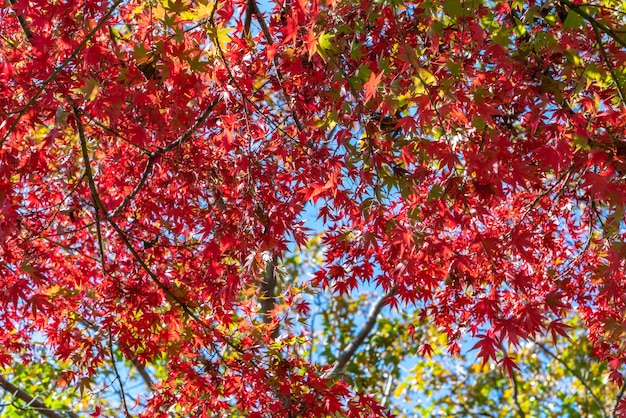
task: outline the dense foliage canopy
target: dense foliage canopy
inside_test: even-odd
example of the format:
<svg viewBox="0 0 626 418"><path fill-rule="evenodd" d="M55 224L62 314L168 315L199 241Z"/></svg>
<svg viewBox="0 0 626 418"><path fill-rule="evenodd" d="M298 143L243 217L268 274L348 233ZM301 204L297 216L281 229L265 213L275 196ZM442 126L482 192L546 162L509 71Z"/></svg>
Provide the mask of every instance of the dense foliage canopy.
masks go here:
<svg viewBox="0 0 626 418"><path fill-rule="evenodd" d="M434 368L423 367L429 356L462 354L472 347L478 358L464 387L468 398L483 405L513 398L516 413L532 415L540 407L516 398L533 384L517 382L516 375L551 360L592 395L587 406L608 415L622 394L622 364L626 357L626 231L623 219L626 202L626 7L621 0L422 0L287 0L257 3L253 0L6 0L0 14L0 382L12 405L53 417L85 413L157 416L380 416L388 413L389 379L402 375L400 365L411 352L425 358L413 361L414 379L396 387L398 396L411 387L434 390L442 381ZM463 392L442 388L448 410L471 416L475 404L453 400ZM574 408L546 383L544 397ZM480 392L486 385L514 387L515 393ZM392 354L391 369L379 369L377 358ZM142 397L127 383L135 379L146 384ZM596 373L593 379L577 370L586 363ZM595 392L604 375L614 384ZM571 347L561 357L549 344ZM505 375L479 374L492 365ZM522 371L525 351L535 362ZM447 383L463 379L449 374ZM109 387L120 395L114 403Z"/></svg>

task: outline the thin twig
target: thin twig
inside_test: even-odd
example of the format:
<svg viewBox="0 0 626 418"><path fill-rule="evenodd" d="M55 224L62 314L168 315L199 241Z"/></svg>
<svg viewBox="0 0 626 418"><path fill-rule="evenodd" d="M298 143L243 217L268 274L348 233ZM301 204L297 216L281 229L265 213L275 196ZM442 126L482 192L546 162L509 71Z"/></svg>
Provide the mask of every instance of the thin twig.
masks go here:
<svg viewBox="0 0 626 418"><path fill-rule="evenodd" d="M622 15L626 15L626 12L614 7L607 6L598 4L586 3L581 3L580 6L595 8L612 11Z"/></svg>
<svg viewBox="0 0 626 418"><path fill-rule="evenodd" d="M108 340L109 351L111 358L111 362L115 377L118 382L120 389L120 394L122 401L123 408L126 415L128 418L130 415L126 399L126 395L123 383L120 376L117 366L113 347L113 343L111 333L109 333Z"/></svg>
<svg viewBox="0 0 626 418"><path fill-rule="evenodd" d="M247 0L247 7L249 11L247 11L246 19L248 19L248 13L254 14L258 21L265 39L269 45L273 45L274 43L271 33L255 0ZM283 77L279 67L277 58L275 55L273 62L276 68L278 78L280 82L281 88L285 97L285 102L290 110L293 119L296 126L300 132L304 131L305 129L297 114L289 102L289 96L284 88L282 84Z"/></svg>
<svg viewBox="0 0 626 418"><path fill-rule="evenodd" d="M273 120L261 110L258 107L244 92L235 78L229 65L226 60L224 52L220 44L218 42L216 46L222 61L229 76L229 78L241 96L243 100L251 105L254 111L277 131L281 132L285 136L295 143L297 143L296 138L289 134L285 129L281 128L280 123ZM292 111L292 117L296 123L298 129L302 130L303 128L298 119L297 115L293 114L293 110L289 109ZM244 102L242 106L247 117L248 114L248 109ZM252 97L258 91L259 91L264 87L265 83L253 92ZM246 116L246 125L248 125L248 121Z"/></svg>
<svg viewBox="0 0 626 418"><path fill-rule="evenodd" d="M602 412L602 417L608 418L608 415L601 400L597 396L589 385L576 370L572 369L564 360L557 356L553 353L543 344L537 341L533 341L537 346L549 356L558 362L573 376L581 382L587 393L589 393Z"/></svg>
<svg viewBox="0 0 626 418"><path fill-rule="evenodd" d="M617 396L615 401L615 405L613 409L613 417L616 418L618 417L618 413L619 413L617 409L619 406L620 401L623 397L626 390L626 383L624 383L621 388L620 391Z"/></svg>
<svg viewBox="0 0 626 418"><path fill-rule="evenodd" d="M221 97L217 95L211 102L203 112L200 116L197 117L195 123L180 137L176 140L152 153L156 157L166 153L188 141L198 130L204 123L220 101Z"/></svg>
<svg viewBox="0 0 626 418"><path fill-rule="evenodd" d="M558 178L553 184L538 195L536 197L533 202L529 205L518 221L509 231L503 238L505 239L510 237L513 232L521 225L529 214L533 211L543 198L544 198L555 190L557 186L563 182L563 187L565 187L570 180L573 172L574 164L569 169Z"/></svg>
<svg viewBox="0 0 626 418"><path fill-rule="evenodd" d="M343 351L339 355L335 364L331 370L326 373L326 377L333 377L339 374L344 369L359 347L365 340L376 324L378 316L388 299L394 294L397 288L393 287L388 291L377 299L371 307L361 331L357 334Z"/></svg>
<svg viewBox="0 0 626 418"><path fill-rule="evenodd" d="M139 181L130 194L126 196L118 206L106 217L109 218L116 217L125 207L139 192L142 189L150 174L156 158L177 147L189 140L194 133L202 126L221 99L217 96L196 120L193 126L186 131L181 137L162 148L159 149L149 154L148 160Z"/></svg>

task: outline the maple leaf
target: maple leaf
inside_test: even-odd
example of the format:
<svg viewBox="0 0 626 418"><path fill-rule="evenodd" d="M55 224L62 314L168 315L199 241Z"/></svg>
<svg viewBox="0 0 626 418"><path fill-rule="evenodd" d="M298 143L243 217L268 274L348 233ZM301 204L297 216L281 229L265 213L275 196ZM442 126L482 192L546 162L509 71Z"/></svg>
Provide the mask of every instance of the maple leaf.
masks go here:
<svg viewBox="0 0 626 418"><path fill-rule="evenodd" d="M470 349L472 350L479 349L478 357L482 358L482 365L486 364L490 359L496 361L496 350L497 344L495 340L487 335L482 334L475 337L480 340Z"/></svg>
<svg viewBox="0 0 626 418"><path fill-rule="evenodd" d="M434 349L429 345L431 344L423 344L418 348L418 352L421 356L430 358L434 352Z"/></svg>
<svg viewBox="0 0 626 418"><path fill-rule="evenodd" d="M317 37L314 31L310 28L308 29L306 41L307 47L308 56L309 60L311 59L313 55L317 52Z"/></svg>
<svg viewBox="0 0 626 418"><path fill-rule="evenodd" d="M102 412L102 406L98 405L95 409L94 412L90 413L89 416L96 417L97 417L101 416Z"/></svg>
<svg viewBox="0 0 626 418"><path fill-rule="evenodd" d="M617 417L623 418L626 417L626 400L622 400L624 399L620 400L619 400L618 404L614 411Z"/></svg>
<svg viewBox="0 0 626 418"><path fill-rule="evenodd" d="M511 379L514 379L515 375L515 370L519 370L518 366L513 359L507 356L503 357L500 361L501 366L503 367L508 374Z"/></svg>
<svg viewBox="0 0 626 418"><path fill-rule="evenodd" d="M548 329L552 336L553 342L556 344L559 335L569 339L568 331L566 331L572 327L560 321L557 320L549 322Z"/></svg>
<svg viewBox="0 0 626 418"><path fill-rule="evenodd" d="M373 97L377 94L377 88L381 82L384 72L381 71L377 76L374 72L372 72L367 82L365 82L363 86L365 90L365 104Z"/></svg>

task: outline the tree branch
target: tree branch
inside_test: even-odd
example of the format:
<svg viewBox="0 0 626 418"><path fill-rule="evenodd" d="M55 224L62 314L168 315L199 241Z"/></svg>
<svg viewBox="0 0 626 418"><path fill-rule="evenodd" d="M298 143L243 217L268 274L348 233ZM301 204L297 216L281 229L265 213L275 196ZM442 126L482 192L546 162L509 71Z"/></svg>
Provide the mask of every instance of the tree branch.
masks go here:
<svg viewBox="0 0 626 418"><path fill-rule="evenodd" d="M118 224L113 221L107 212L98 194L92 172L86 142L84 135L80 135L81 146L85 165L85 170L92 196L96 205L105 215L109 223L118 234L127 248L138 262L143 270L147 272L151 280L170 298L175 302L188 314L197 321L201 322L197 315L191 311L187 305L164 284L159 279L146 264L131 243L125 233Z"/></svg>
<svg viewBox="0 0 626 418"><path fill-rule="evenodd" d="M591 23L593 29L596 36L596 40L601 54L606 65L611 74L617 88L617 91L623 104L626 105L626 95L622 85L606 52L599 29L597 22L593 21Z"/></svg>
<svg viewBox="0 0 626 418"><path fill-rule="evenodd" d="M245 31L247 26L247 32L243 33L248 33L252 15L256 16L264 36L269 46L274 44L272 36L261 12L255 0L247 0L247 7L245 21L244 31ZM276 68L278 78L281 83L281 88L286 99L286 103L291 112L292 117L299 131L304 131L304 126L295 111L291 106L289 102L289 97L282 85L283 78L279 68L280 68L277 61L277 57L275 55L273 62Z"/></svg>
<svg viewBox="0 0 626 418"><path fill-rule="evenodd" d="M18 14L20 15L17 15L19 23L23 30L28 40L30 41L34 39L34 36L28 24L24 15L22 14ZM9 3L14 6L16 5L17 1L15 0L9 0Z"/></svg>
<svg viewBox="0 0 626 418"><path fill-rule="evenodd" d="M274 309L276 300L276 289L277 281L275 267L278 262L278 258L275 254L271 259L267 261L266 266L265 273L260 285L259 294L261 308L260 312L263 317L263 321L267 324L272 322L273 319L269 313ZM273 338L277 337L279 328L277 324L272 333L271 337Z"/></svg>
<svg viewBox="0 0 626 418"><path fill-rule="evenodd" d="M519 401L519 397L518 384L516 376L514 371L512 370L511 369L511 374L513 386L513 397L515 405L516 408L520 417L520 418L524 418L527 416L526 415Z"/></svg>
<svg viewBox="0 0 626 418"><path fill-rule="evenodd" d="M348 345L339 355L335 364L331 370L326 373L326 377L333 377L338 375L346 366L361 345L370 333L376 324L379 314L388 298L395 294L396 288L394 287L378 298L371 307L364 324L361 330Z"/></svg>
<svg viewBox="0 0 626 418"><path fill-rule="evenodd" d="M602 416L606 418L609 416L606 411L602 402L594 392L586 381L579 373L571 368L564 360L557 356L553 353L543 344L537 341L533 341L537 346L549 356L558 362L573 376L578 380L579 380L585 389L590 395L594 400L597 405L602 412Z"/></svg>
<svg viewBox="0 0 626 418"><path fill-rule="evenodd" d="M130 417L130 413L128 407L126 399L126 395L123 383L116 364L115 353L113 347L113 343L111 333L109 333L108 338L108 343L111 360L111 364L114 372L115 377L118 382L120 390L120 395L122 402L122 404L126 417Z"/></svg>
<svg viewBox="0 0 626 418"><path fill-rule="evenodd" d="M244 30L248 29L245 33L249 33L252 15L256 16L262 31L269 45L273 45L273 40L270 31L256 2L256 0L247 0L246 4L246 8L247 6L245 20Z"/></svg>
<svg viewBox="0 0 626 418"><path fill-rule="evenodd" d="M250 35L250 29L252 18L254 11L253 7L250 3L254 3L254 0L247 0L246 5L246 12L244 20L244 27L243 32L244 36Z"/></svg>
<svg viewBox="0 0 626 418"><path fill-rule="evenodd" d="M124 208L139 192L145 184L155 162L156 158L179 146L188 141L191 137L204 123L220 101L219 97L213 98L213 100L196 120L193 126L188 129L183 135L174 141L162 148L160 148L149 154L147 162L139 181L133 190L122 201L106 218L113 218L119 214Z"/></svg>
<svg viewBox="0 0 626 418"><path fill-rule="evenodd" d="M152 388L154 384L152 378L146 370L144 366L133 359L130 359L131 363L135 368L143 380L146 385L149 389L150 391L154 390Z"/></svg>
<svg viewBox="0 0 626 418"><path fill-rule="evenodd" d="M613 417L616 418L618 417L618 412L617 408L619 407L620 400L622 399L626 390L626 383L624 383L621 388L620 391L617 396L615 401L615 405L613 409Z"/></svg>
<svg viewBox="0 0 626 418"><path fill-rule="evenodd" d="M588 22L593 25L595 25L613 39L619 44L626 48L626 40L620 38L613 30L597 20L591 15L581 8L585 6L585 4L575 4L568 0L559 0L560 3L567 6L568 8L576 13Z"/></svg>
<svg viewBox="0 0 626 418"><path fill-rule="evenodd" d="M95 214L95 221L97 239L100 255L100 259L103 276L106 275L105 252L102 236L100 211L98 206L97 197L97 192L94 185L93 189L90 183L90 187L92 198ZM81 115L77 106L73 104L73 110L76 120L77 128L80 138L85 138L84 127L81 120ZM84 147L82 150L84 156L89 154L86 145L86 141L81 141L81 148ZM90 171L89 176L93 175ZM91 170L90 166L88 170Z"/></svg>
<svg viewBox="0 0 626 418"><path fill-rule="evenodd" d="M387 403L388 403L391 392L392 384L394 379L392 373L388 371L387 378L385 385L383 389L383 396L381 400L381 404L383 407L387 407Z"/></svg>
<svg viewBox="0 0 626 418"><path fill-rule="evenodd" d="M38 412L42 415L51 418L63 418L64 416L49 408L43 403L28 393L9 382L2 376L0 376L0 386L12 395L25 402L34 410ZM72 418L79 418L79 415L71 411L64 411L63 412Z"/></svg>
<svg viewBox="0 0 626 418"><path fill-rule="evenodd" d="M167 287L149 267L131 243L125 231L112 219L101 200L99 196L93 175L90 159L88 152L84 130L78 129L79 136L85 167L85 174L93 197L96 205L102 212L110 225L116 232L133 257L148 275L150 279L157 287L163 291L165 295L181 308L184 313L198 323L207 330L212 330L213 328L192 311L187 304ZM188 130L183 136L169 145L160 149L151 155L160 155L168 151L185 142L208 117L212 106L209 106L197 120L193 127ZM227 338L222 335L222 341L230 347L239 352L244 352ZM218 101L217 97L212 103L213 107ZM77 124L82 124L80 117L77 120Z"/></svg>
<svg viewBox="0 0 626 418"><path fill-rule="evenodd" d="M85 173L96 210L101 210L107 219L109 223L118 234L135 259L139 262L141 267L146 271L153 282L161 289L173 300L182 307L184 311L197 320L199 320L196 315L192 312L183 301L179 298L166 286L158 278L145 263L130 242L124 231L112 220L100 198L98 193L93 174L84 131L82 124L80 113L75 108L76 120L83 158L85 166Z"/></svg>
<svg viewBox="0 0 626 418"><path fill-rule="evenodd" d="M149 391L153 391L152 387L154 383L152 378L146 370L144 366L135 359L134 358L130 358L124 355L124 356L138 372L142 379L146 385ZM94 324L78 314L75 314L79 316L79 322L85 326L97 332L101 329L98 325ZM110 331L108 330L109 334L110 336Z"/></svg>

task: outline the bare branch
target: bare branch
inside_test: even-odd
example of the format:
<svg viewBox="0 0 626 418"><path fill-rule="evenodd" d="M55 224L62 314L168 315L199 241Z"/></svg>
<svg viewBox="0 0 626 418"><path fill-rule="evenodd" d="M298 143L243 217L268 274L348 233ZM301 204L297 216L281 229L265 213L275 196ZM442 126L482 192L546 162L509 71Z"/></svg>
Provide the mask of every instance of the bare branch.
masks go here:
<svg viewBox="0 0 626 418"><path fill-rule="evenodd" d="M260 283L259 296L261 308L260 312L265 323L272 323L272 318L270 313L274 308L276 300L276 286L277 284L276 271L275 267L278 262L278 258L275 254L271 259L267 261L264 276ZM278 326L272 331L272 338L275 338L278 334Z"/></svg>
<svg viewBox="0 0 626 418"><path fill-rule="evenodd" d="M526 415L520 403L519 398L519 394L517 378L516 379L515 371L511 370L511 374L513 386L513 397L516 409L517 409L519 417L521 418L525 418L527 416Z"/></svg>
<svg viewBox="0 0 626 418"><path fill-rule="evenodd" d="M361 330L341 353L332 369L326 374L326 377L333 377L339 374L345 367L375 326L380 312L384 306L388 298L395 294L396 289L394 287L378 298L371 307L364 324Z"/></svg>
<svg viewBox="0 0 626 418"><path fill-rule="evenodd" d="M63 411L64 415L63 415L49 408L42 402L37 399L8 381L2 376L0 376L0 387L1 387L19 399L27 403L32 409L37 411L42 415L51 418L63 418L64 416L68 416L72 418L79 418L79 415L71 411Z"/></svg>
<svg viewBox="0 0 626 418"><path fill-rule="evenodd" d="M606 411L602 402L598 397L593 391L586 380L581 376L579 372L573 369L562 359L553 353L543 344L537 341L533 341L537 346L549 356L558 362L573 376L581 383L587 392L592 397L599 408L602 412L602 417L608 418L609 416Z"/></svg>

